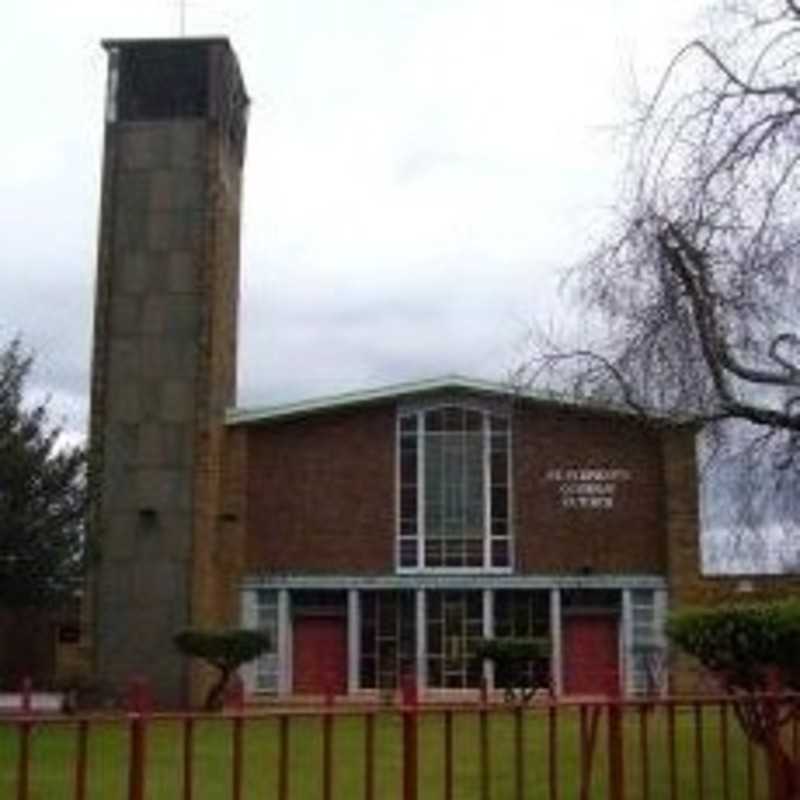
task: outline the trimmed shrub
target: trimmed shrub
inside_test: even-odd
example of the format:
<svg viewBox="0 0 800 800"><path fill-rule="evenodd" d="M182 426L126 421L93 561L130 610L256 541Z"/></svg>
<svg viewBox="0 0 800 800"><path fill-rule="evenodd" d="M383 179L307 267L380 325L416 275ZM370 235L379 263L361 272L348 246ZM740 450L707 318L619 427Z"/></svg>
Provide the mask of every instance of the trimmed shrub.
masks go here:
<svg viewBox="0 0 800 800"><path fill-rule="evenodd" d="M206 696L204 705L207 710L215 710L221 708L226 689L230 679L240 666L253 660L269 649L271 643L268 635L261 631L245 629L215 630L185 629L174 636L174 644L186 656L201 659L219 671L218 679L210 688Z"/></svg>
<svg viewBox="0 0 800 800"><path fill-rule="evenodd" d="M672 614L668 621L667 632L671 640L717 676L727 691L737 698L733 708L742 727L753 742L765 748L770 765L768 776L770 797L774 800L786 800L800 796L800 765L794 751L787 746L788 737L782 735L781 728L796 719L800 711L800 706L795 695L778 696L764 693L800 688L800 599L789 599L780 601L731 604L708 608L691 608Z"/></svg>
<svg viewBox="0 0 800 800"><path fill-rule="evenodd" d="M761 691L780 688L800 689L800 599L791 599L780 601L732 604L708 608L692 608L673 613L668 620L667 634L673 642L718 676L728 690Z"/></svg>
<svg viewBox="0 0 800 800"><path fill-rule="evenodd" d="M506 700L510 702L528 702L540 688L550 690L550 668L549 657L550 649L548 640L543 638L521 639L509 638L483 639L476 650L476 658L493 662L495 673L495 684L504 690Z"/></svg>

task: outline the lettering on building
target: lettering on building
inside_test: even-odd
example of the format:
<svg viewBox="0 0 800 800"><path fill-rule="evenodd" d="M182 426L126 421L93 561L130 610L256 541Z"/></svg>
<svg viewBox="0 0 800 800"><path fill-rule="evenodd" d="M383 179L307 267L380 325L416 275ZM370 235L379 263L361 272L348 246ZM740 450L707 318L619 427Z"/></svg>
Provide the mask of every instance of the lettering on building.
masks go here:
<svg viewBox="0 0 800 800"><path fill-rule="evenodd" d="M551 468L545 472L545 481L557 486L557 501L560 508L604 511L613 509L617 493L617 489L620 484L631 480L631 470L622 468L572 467L570 468Z"/></svg>

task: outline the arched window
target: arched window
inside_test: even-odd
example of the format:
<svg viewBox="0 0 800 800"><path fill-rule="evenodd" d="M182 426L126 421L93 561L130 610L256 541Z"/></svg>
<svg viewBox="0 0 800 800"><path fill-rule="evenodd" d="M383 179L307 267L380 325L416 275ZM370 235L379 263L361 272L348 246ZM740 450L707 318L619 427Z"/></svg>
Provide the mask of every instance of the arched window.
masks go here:
<svg viewBox="0 0 800 800"><path fill-rule="evenodd" d="M510 437L508 416L462 405L442 405L404 413L399 416L399 498L397 563L400 570L479 568L509 569L511 565L509 489L510 475Z"/></svg>

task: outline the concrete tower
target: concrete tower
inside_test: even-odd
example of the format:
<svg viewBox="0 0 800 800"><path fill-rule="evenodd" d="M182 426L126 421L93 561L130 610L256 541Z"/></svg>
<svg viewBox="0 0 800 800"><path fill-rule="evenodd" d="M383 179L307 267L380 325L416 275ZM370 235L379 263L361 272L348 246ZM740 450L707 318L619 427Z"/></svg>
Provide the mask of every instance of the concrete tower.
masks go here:
<svg viewBox="0 0 800 800"><path fill-rule="evenodd" d="M109 62L93 354L90 481L94 500L91 535L90 625L95 668L100 679L113 688L121 687L135 674L149 677L159 702L175 704L187 699L188 675L185 661L175 653L171 636L186 625L215 624L214 564L221 514L220 485L224 409L235 402L241 172L245 146L247 97L234 52L225 38L162 40L117 40L104 42Z"/></svg>

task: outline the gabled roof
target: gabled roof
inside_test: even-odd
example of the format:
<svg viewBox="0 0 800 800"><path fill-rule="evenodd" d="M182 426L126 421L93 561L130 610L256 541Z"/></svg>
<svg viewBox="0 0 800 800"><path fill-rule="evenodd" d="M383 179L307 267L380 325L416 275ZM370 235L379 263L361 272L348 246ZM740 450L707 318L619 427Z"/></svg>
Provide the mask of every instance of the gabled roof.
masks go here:
<svg viewBox="0 0 800 800"><path fill-rule="evenodd" d="M580 402L554 392L525 390L507 383L501 383L455 375L448 375L418 381L395 384L366 390L349 392L276 405L247 408L230 408L226 414L226 425L246 425L304 416L406 398L442 393L463 393L538 404L552 405L584 410L609 415L643 418L628 409L590 402Z"/></svg>

